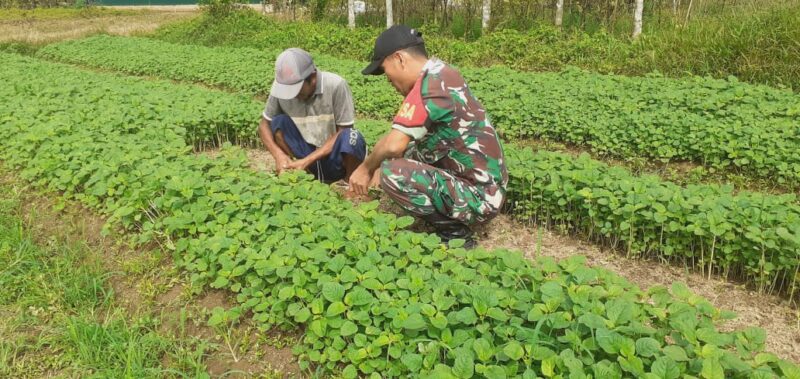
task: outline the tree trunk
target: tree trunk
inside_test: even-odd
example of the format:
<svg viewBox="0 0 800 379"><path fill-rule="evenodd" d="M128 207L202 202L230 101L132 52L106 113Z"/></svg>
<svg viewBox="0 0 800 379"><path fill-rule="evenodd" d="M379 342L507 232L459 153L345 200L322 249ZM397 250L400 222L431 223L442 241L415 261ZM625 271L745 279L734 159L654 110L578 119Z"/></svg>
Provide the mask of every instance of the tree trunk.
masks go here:
<svg viewBox="0 0 800 379"><path fill-rule="evenodd" d="M556 4L555 25L560 28L562 26L563 18L563 10L564 0L557 0Z"/></svg>
<svg viewBox="0 0 800 379"><path fill-rule="evenodd" d="M684 22L684 27L687 27L689 22L693 4L693 0L690 0L686 14L685 23Z"/></svg>
<svg viewBox="0 0 800 379"><path fill-rule="evenodd" d="M489 27L491 14L491 0L483 0L483 4L482 25L482 29L485 30Z"/></svg>
<svg viewBox="0 0 800 379"><path fill-rule="evenodd" d="M644 0L636 0L636 7L634 17L634 29L632 37L636 40L642 32L642 24L643 4Z"/></svg>
<svg viewBox="0 0 800 379"><path fill-rule="evenodd" d="M386 25L387 29L393 26L393 17L392 0L386 0Z"/></svg>
<svg viewBox="0 0 800 379"><path fill-rule="evenodd" d="M348 0L347 5L348 3L348 26L351 30L355 28L355 18L354 1L356 0Z"/></svg>

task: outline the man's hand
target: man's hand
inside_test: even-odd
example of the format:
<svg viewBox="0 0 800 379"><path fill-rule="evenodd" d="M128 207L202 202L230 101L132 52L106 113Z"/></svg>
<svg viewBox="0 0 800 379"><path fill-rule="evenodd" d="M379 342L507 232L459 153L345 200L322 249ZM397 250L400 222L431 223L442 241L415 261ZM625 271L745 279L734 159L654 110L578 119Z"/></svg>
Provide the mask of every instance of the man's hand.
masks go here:
<svg viewBox="0 0 800 379"><path fill-rule="evenodd" d="M354 192L358 195L368 195L368 187L371 181L371 175L367 167L363 164L360 164L356 170L351 173L349 181L350 191Z"/></svg>
<svg viewBox="0 0 800 379"><path fill-rule="evenodd" d="M289 169L289 164L292 163L289 157L285 155L279 155L275 160L275 168L276 174L280 175L283 171L285 171Z"/></svg>
<svg viewBox="0 0 800 379"><path fill-rule="evenodd" d="M381 174L380 169L374 171L371 179L369 184L369 188L376 188L380 187L380 182Z"/></svg>
<svg viewBox="0 0 800 379"><path fill-rule="evenodd" d="M311 161L306 158L302 159L296 160L295 161L291 161L287 164L286 169L291 170L304 170L308 168L313 161Z"/></svg>

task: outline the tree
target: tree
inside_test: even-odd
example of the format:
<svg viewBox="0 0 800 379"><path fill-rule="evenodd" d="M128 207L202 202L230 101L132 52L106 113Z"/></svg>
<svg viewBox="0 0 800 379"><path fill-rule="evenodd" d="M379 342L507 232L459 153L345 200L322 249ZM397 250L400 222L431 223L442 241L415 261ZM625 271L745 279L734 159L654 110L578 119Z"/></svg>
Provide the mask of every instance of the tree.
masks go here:
<svg viewBox="0 0 800 379"><path fill-rule="evenodd" d="M393 26L393 17L392 4L392 0L386 0L386 25L387 29Z"/></svg>
<svg viewBox="0 0 800 379"><path fill-rule="evenodd" d="M483 4L482 25L482 29L486 30L489 26L491 14L491 0L483 0Z"/></svg>
<svg viewBox="0 0 800 379"><path fill-rule="evenodd" d="M562 26L563 14L563 10L564 0L557 0L556 5L555 25L560 28Z"/></svg>
<svg viewBox="0 0 800 379"><path fill-rule="evenodd" d="M348 0L347 4L348 6L348 26L351 30L355 28L355 13L354 4L355 0Z"/></svg>
<svg viewBox="0 0 800 379"><path fill-rule="evenodd" d="M636 6L634 16L634 29L632 37L637 39L642 32L642 18L644 5L643 4L644 0L636 0Z"/></svg>

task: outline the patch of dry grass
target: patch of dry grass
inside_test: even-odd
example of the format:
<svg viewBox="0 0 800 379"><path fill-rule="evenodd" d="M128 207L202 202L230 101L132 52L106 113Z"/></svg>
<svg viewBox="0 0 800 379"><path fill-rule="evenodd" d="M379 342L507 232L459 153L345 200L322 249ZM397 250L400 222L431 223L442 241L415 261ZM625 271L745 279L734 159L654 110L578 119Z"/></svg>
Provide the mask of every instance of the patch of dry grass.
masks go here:
<svg viewBox="0 0 800 379"><path fill-rule="evenodd" d="M0 17L0 42L20 42L34 44L41 44L61 40L78 38L93 34L104 33L119 35L130 35L148 33L167 23L182 20L196 16L198 12L114 11L113 12L81 13L65 13L62 18L49 14L32 13L26 16L21 13L16 17L4 17Z"/></svg>

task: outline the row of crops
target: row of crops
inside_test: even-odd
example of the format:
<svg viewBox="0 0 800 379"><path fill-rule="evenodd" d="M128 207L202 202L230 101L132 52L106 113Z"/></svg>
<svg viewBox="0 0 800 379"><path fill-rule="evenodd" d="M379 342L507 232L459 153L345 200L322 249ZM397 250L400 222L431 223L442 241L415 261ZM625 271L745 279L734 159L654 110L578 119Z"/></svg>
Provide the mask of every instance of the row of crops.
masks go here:
<svg viewBox="0 0 800 379"><path fill-rule="evenodd" d="M624 158L645 157L663 161L691 161L710 167L739 171L755 177L767 178L792 188L800 186L800 97L790 91L741 83L732 78L728 80L697 78L678 80L654 76L642 78L593 74L577 70L569 70L559 73L525 73L497 67L486 69L462 69L468 82L484 103L501 133L510 138L536 137L561 141L590 147L593 152ZM232 49L178 45L155 40L104 36L50 45L38 52L40 57L139 74L156 75L185 80L200 81L253 94L263 94L271 79L272 63L278 52L242 48ZM359 114L387 120L396 110L398 98L382 78L363 77L360 73L364 62L315 55L315 59L320 67L334 71L346 78L352 87Z"/></svg>
<svg viewBox="0 0 800 379"><path fill-rule="evenodd" d="M0 52L0 137L0 159L26 179L79 201L110 216L110 222L141 232L142 240L158 239L174 249L176 262L191 273L193 281L235 292L238 306L216 317L215 323L247 315L262 327L304 328L304 338L297 350L303 364L341 372L343 376L427 376L439 378L500 377L620 377L677 378L687 375L705 378L746 378L799 377L800 368L763 351L764 331L756 328L723 333L716 325L733 315L718 310L680 284L652 288L645 293L609 271L587 267L580 257L559 262L543 258L532 264L515 252L445 248L436 237L402 230L411 220L377 212L375 202L357 207L335 195L325 186L298 172L277 177L249 170L242 150L227 148L216 160L192 153L192 144L213 144L252 129L259 105L248 98L194 87L85 71L63 65Z"/></svg>
<svg viewBox="0 0 800 379"><path fill-rule="evenodd" d="M768 195L746 192L736 193L729 187L711 185L679 186L652 176L635 176L625 169L609 166L585 156L576 158L560 153L538 152L508 144L507 151L511 179L509 195L516 216L562 226L613 246L631 255L641 255L685 262L709 272L713 271L754 283L760 288L777 288L793 296L798 280L800 237L800 206L793 195ZM40 50L40 56L61 59L128 72L237 88L252 93L267 87L270 81L272 57L267 53L246 49L211 48L171 44L147 39L100 36L82 40L51 45ZM373 78L355 74L350 82L360 111L364 106L398 104L399 100L382 78ZM317 59L320 66L346 74L361 67L358 62L321 58ZM357 125L373 142L387 129L387 122L363 119ZM252 135L254 128L249 125L235 135Z"/></svg>

